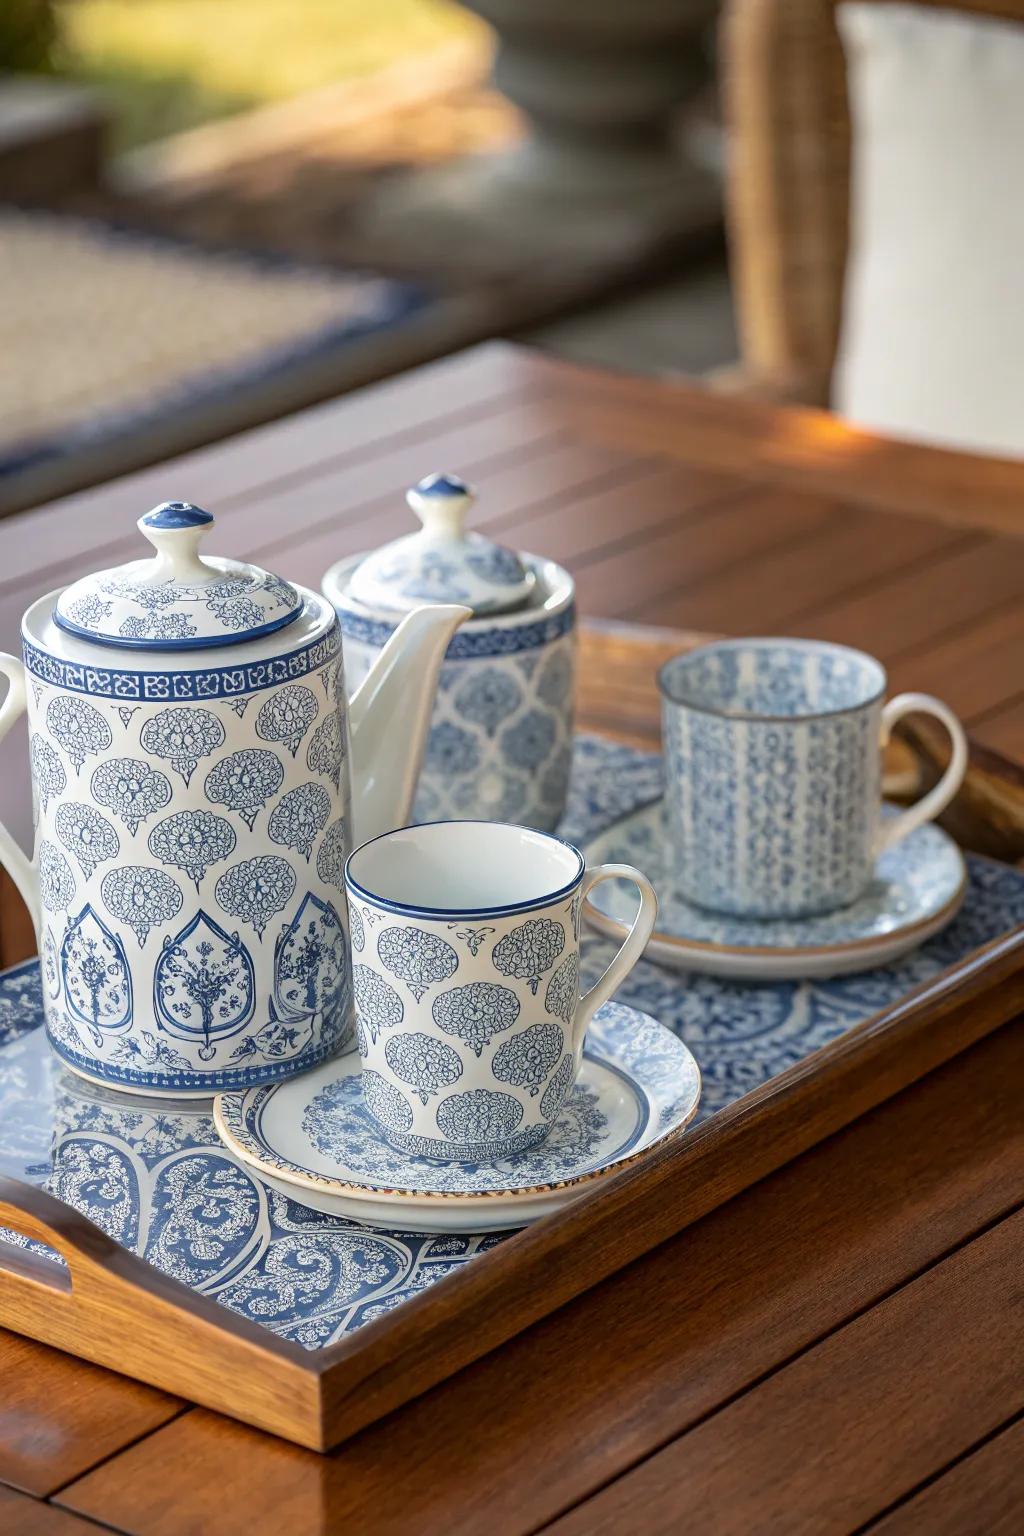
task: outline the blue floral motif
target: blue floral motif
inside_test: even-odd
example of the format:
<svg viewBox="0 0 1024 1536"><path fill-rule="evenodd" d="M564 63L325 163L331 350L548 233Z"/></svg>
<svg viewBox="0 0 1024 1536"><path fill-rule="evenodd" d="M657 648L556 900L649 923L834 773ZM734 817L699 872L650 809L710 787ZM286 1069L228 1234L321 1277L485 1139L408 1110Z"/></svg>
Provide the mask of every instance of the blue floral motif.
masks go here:
<svg viewBox="0 0 1024 1536"><path fill-rule="evenodd" d="M235 848L236 840L233 828L224 818L205 811L185 811L173 814L157 823L149 834L148 845L150 852L163 863L174 866L189 876L198 891L202 880L212 865L228 857Z"/></svg>
<svg viewBox="0 0 1024 1536"><path fill-rule="evenodd" d="M331 804L329 793L320 784L309 782L293 789L284 795L271 814L268 825L269 835L273 841L301 853L308 863L315 839L326 823L330 814Z"/></svg>
<svg viewBox="0 0 1024 1536"><path fill-rule="evenodd" d="M333 885L340 890L344 890L344 865L346 853L347 831L344 818L339 818L327 828L317 855L316 866L318 875L325 883Z"/></svg>
<svg viewBox="0 0 1024 1536"><path fill-rule="evenodd" d="M56 832L63 845L76 860L88 880L99 864L118 856L120 845L117 834L112 824L91 806L77 802L65 802L58 807L55 819Z"/></svg>
<svg viewBox="0 0 1024 1536"><path fill-rule="evenodd" d="M507 977L526 981L535 995L541 976L553 966L565 946L565 931L560 923L544 918L528 920L509 931L492 949L492 961L497 970Z"/></svg>
<svg viewBox="0 0 1024 1536"><path fill-rule="evenodd" d="M110 870L102 880L100 889L103 902L109 912L133 929L141 949L151 929L171 919L181 910L182 894L176 882L162 871L143 866L129 865Z"/></svg>
<svg viewBox="0 0 1024 1536"><path fill-rule="evenodd" d="M545 1119L552 1120L557 1116L572 1087L575 1074L575 1062L571 1053L567 1053L548 1083L541 1098L541 1113Z"/></svg>
<svg viewBox="0 0 1024 1536"><path fill-rule="evenodd" d="M482 1089L476 1089L448 1096L439 1103L436 1113L436 1122L444 1137L452 1142L468 1144L500 1143L517 1129L523 1117L523 1106L512 1094Z"/></svg>
<svg viewBox="0 0 1024 1536"><path fill-rule="evenodd" d="M460 1039L479 1057L485 1045L489 1045L494 1035L511 1028L517 1020L520 1010L519 1000L514 991L501 985L484 982L473 982L439 994L432 1003L432 1018L439 1029Z"/></svg>
<svg viewBox="0 0 1024 1536"><path fill-rule="evenodd" d="M565 1042L563 1030L553 1023L542 1023L530 1027L513 1036L499 1047L492 1060L492 1072L496 1079L527 1090L533 1098L562 1056Z"/></svg>
<svg viewBox="0 0 1024 1536"><path fill-rule="evenodd" d="M114 811L134 835L142 821L169 803L171 796L171 785L165 775L144 761L123 757L107 760L94 770L90 780L90 787L94 801Z"/></svg>
<svg viewBox="0 0 1024 1536"><path fill-rule="evenodd" d="M256 724L257 734L265 740L287 746L294 759L301 740L319 713L319 705L313 692L305 685L295 684L284 688L267 699L259 711Z"/></svg>
<svg viewBox="0 0 1024 1536"><path fill-rule="evenodd" d="M579 969L578 954L574 949L566 958L548 981L544 998L545 1007L549 1013L553 1014L567 1026L571 1025L579 999L578 983Z"/></svg>
<svg viewBox="0 0 1024 1536"><path fill-rule="evenodd" d="M180 706L160 711L144 724L141 734L141 742L145 750L168 761L187 786L200 759L208 756L225 742L224 727L214 714L208 710L189 706Z"/></svg>
<svg viewBox="0 0 1024 1536"><path fill-rule="evenodd" d="M462 1062L457 1052L445 1044L422 1032L417 1032L390 1037L385 1047L385 1059L394 1074L410 1085L422 1104L426 1105L429 1097L457 1081L463 1074Z"/></svg>
<svg viewBox="0 0 1024 1536"><path fill-rule="evenodd" d="M247 748L237 751L218 761L209 772L204 783L205 794L212 803L221 804L237 813L251 832L258 814L280 787L284 777L284 765L274 753L266 749Z"/></svg>
<svg viewBox="0 0 1024 1536"><path fill-rule="evenodd" d="M353 969L353 977L355 1004L360 1023L365 1024L372 1041L376 1042L378 1031L397 1026L402 1022L404 1015L404 1004L399 994L376 972L366 965L356 965Z"/></svg>
<svg viewBox="0 0 1024 1536"><path fill-rule="evenodd" d="M294 1027L288 1023L273 1016L254 1033L245 1036L231 1053L231 1061L240 1061L256 1057L261 1059L278 1060L294 1057L298 1041L305 1031Z"/></svg>
<svg viewBox="0 0 1024 1536"><path fill-rule="evenodd" d="M478 925L454 923L449 923L447 927L455 933L455 937L465 943L471 954L475 959L487 937L495 932L495 927L488 925Z"/></svg>
<svg viewBox="0 0 1024 1536"><path fill-rule="evenodd" d="M562 646L549 657L542 670L537 686L537 694L542 701L555 709L562 707L570 695L573 681L573 666L570 651Z"/></svg>
<svg viewBox="0 0 1024 1536"><path fill-rule="evenodd" d="M465 556L466 565L482 580L501 586L518 586L523 582L524 574L522 563L517 554L505 547L486 541L481 544L472 543Z"/></svg>
<svg viewBox="0 0 1024 1536"><path fill-rule="evenodd" d="M429 772L444 775L463 775L475 771L480 762L480 748L474 735L447 721L443 721L431 728L425 755L425 765Z"/></svg>
<svg viewBox="0 0 1024 1536"><path fill-rule="evenodd" d="M536 707L526 712L506 728L501 735L501 745L505 758L511 763L524 770L535 770L544 762L554 744L556 733L556 723L552 716Z"/></svg>
<svg viewBox="0 0 1024 1536"><path fill-rule="evenodd" d="M111 610L111 604L93 595L89 595L78 599L68 604L66 612L73 621L83 628L94 628L101 620L108 616Z"/></svg>
<svg viewBox="0 0 1024 1536"><path fill-rule="evenodd" d="M517 709L522 699L522 691L514 677L499 667L493 666L471 673L454 695L455 706L462 717L486 730L489 736L493 736L500 723Z"/></svg>
<svg viewBox="0 0 1024 1536"><path fill-rule="evenodd" d="M244 1261L253 1245L258 1243L262 1201L250 1176L226 1158L202 1147L159 1168L153 1187L151 1216L145 1250L145 1259L184 1284L204 1292L219 1286ZM173 1140L186 1140L179 1131Z"/></svg>
<svg viewBox="0 0 1024 1536"><path fill-rule="evenodd" d="M162 1071L188 1081L188 1077L195 1072L195 1067L186 1056L149 1030L135 1030L119 1038L110 1059L112 1063L123 1065L129 1072L150 1074L154 1071Z"/></svg>
<svg viewBox="0 0 1024 1536"><path fill-rule="evenodd" d="M414 1119L412 1107L398 1089L376 1071L364 1068L361 1074L362 1095L367 1109L373 1118L387 1130L406 1131L410 1129ZM324 1095L322 1094L309 1108L303 1122L303 1126L316 1146L324 1146L315 1133L317 1128L315 1112Z"/></svg>
<svg viewBox="0 0 1024 1536"><path fill-rule="evenodd" d="M66 786L66 774L60 759L47 740L37 733L33 733L30 742L30 754L33 783L37 795L45 812L50 798L54 798L62 792Z"/></svg>
<svg viewBox="0 0 1024 1536"><path fill-rule="evenodd" d="M40 892L43 907L50 912L66 910L75 893L75 880L71 869L63 854L53 845L44 839L40 844L38 858Z"/></svg>
<svg viewBox="0 0 1024 1536"><path fill-rule="evenodd" d="M308 892L303 899L294 918L283 930L275 944L274 969L274 987L275 999L283 1016L289 1019L313 1019L334 1007L347 978L347 961L344 931L339 917L333 906Z"/></svg>
<svg viewBox="0 0 1024 1536"><path fill-rule="evenodd" d="M118 632L123 638L136 639L174 640L189 638L198 632L195 624L185 613L160 613L149 611L143 616L129 616L121 622Z"/></svg>
<svg viewBox="0 0 1024 1536"><path fill-rule="evenodd" d="M348 910L349 916L349 933L352 946L355 951L361 953L365 944L365 931L363 921L358 909L353 901L349 906Z"/></svg>
<svg viewBox="0 0 1024 1536"><path fill-rule="evenodd" d="M388 927L380 932L377 943L378 955L386 970L406 983L411 993L418 1003L432 983L445 980L458 969L458 956L451 946L438 936L417 928Z"/></svg>
<svg viewBox="0 0 1024 1536"><path fill-rule="evenodd" d="M250 924L261 937L272 916L283 909L293 894L296 883L295 873L287 860L275 855L263 855L244 860L228 869L218 880L215 889L215 897L222 910Z"/></svg>
<svg viewBox="0 0 1024 1536"><path fill-rule="evenodd" d="M138 1177L132 1160L122 1148L91 1140L65 1142L57 1154L51 1185L51 1191L67 1204L86 1210L90 1219L118 1243L132 1247L137 1239L139 1207Z"/></svg>
<svg viewBox="0 0 1024 1536"><path fill-rule="evenodd" d="M75 1019L86 1025L97 1047L103 1044L102 1030L115 1031L131 1024L133 1009L133 994L130 968L121 942L99 919L87 903L66 930L60 949L60 968L68 1009Z"/></svg>
<svg viewBox="0 0 1024 1536"><path fill-rule="evenodd" d="M307 750L306 761L308 768L331 781L337 789L340 785L341 771L343 759L342 729L338 711L336 707L330 711L314 733Z"/></svg>
<svg viewBox="0 0 1024 1536"><path fill-rule="evenodd" d="M164 1028L173 1036L186 1041L199 1040L199 1059L209 1062L215 1054L215 1040L232 1036L246 1025L254 1009L254 973L251 958L237 934L229 935L201 909L177 935L166 937L154 972L154 1006Z"/></svg>
<svg viewBox="0 0 1024 1536"><path fill-rule="evenodd" d="M104 751L112 744L111 730L103 716L84 699L66 695L57 695L50 700L46 712L46 723L52 735L64 749L79 773L87 756Z"/></svg>

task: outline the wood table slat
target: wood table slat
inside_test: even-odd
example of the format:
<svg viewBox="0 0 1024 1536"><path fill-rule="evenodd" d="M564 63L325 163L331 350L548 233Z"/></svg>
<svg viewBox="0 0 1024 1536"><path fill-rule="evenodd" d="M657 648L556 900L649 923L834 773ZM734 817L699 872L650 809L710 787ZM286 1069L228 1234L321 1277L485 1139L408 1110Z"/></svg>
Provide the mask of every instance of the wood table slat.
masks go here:
<svg viewBox="0 0 1024 1536"><path fill-rule="evenodd" d="M216 1519L219 1536L259 1536L283 1528L339 1533L366 1529L378 1536L477 1536L524 1536L641 1458L1013 1206L1024 1184L1024 1146L1019 1135L1019 1082L1024 1070L1024 1022L1005 1029L583 1297L324 1458L290 1447L200 1410L182 1417L60 1493L63 1503L143 1536L177 1536L181 1526L203 1530ZM174 1512L162 1509L160 1486L182 1470L182 1486ZM908 1149L897 1171L890 1160L894 1144Z"/></svg>
<svg viewBox="0 0 1024 1536"><path fill-rule="evenodd" d="M829 525L835 516L835 506L828 498L795 496L788 493L746 491L707 506L697 518L671 518L649 531L644 540L633 540L626 526L620 539L576 560L573 567L582 612L605 618L645 619L655 600L692 589L711 576L784 545L795 545Z"/></svg>
<svg viewBox="0 0 1024 1536"><path fill-rule="evenodd" d="M5 520L14 563L3 579L23 578L54 556L54 527L61 526L60 546L88 553L105 539L117 538L126 520L173 493L216 505L289 485L297 498L303 481L336 466L385 458L392 448L418 440L428 453L432 435L454 422L470 422L477 416L501 415L503 404L536 398L537 364L530 354L501 343L489 343L381 383L338 401L331 401ZM169 476L176 482L179 492L168 492Z"/></svg>
<svg viewBox="0 0 1024 1536"><path fill-rule="evenodd" d="M871 584L856 595L818 607L790 625L791 634L827 639L866 649L888 661L902 650L942 636L953 626L982 620L992 608L1019 597L1024 589L1024 543L1003 539L979 538L972 544L938 556L891 580Z"/></svg>
<svg viewBox="0 0 1024 1536"><path fill-rule="evenodd" d="M845 594L867 583L880 582L972 537L955 528L905 517L851 508L838 510L836 519L797 547L788 546L732 568L680 596L671 595L655 603L646 614L648 622L742 634L786 633L787 626L810 608L842 599Z"/></svg>
<svg viewBox="0 0 1024 1536"><path fill-rule="evenodd" d="M982 1536L1019 1536L1024 1520L1024 1421L1018 1419L940 1475L937 1479L869 1527L870 1536L964 1536L975 1532Z"/></svg>
<svg viewBox="0 0 1024 1536"><path fill-rule="evenodd" d="M630 1524L652 1536L678 1531L681 1507L685 1503L687 1529L700 1536L745 1536L752 1530L803 1536L846 1536L1024 1407L1024 1302L1020 1287L1020 1257L1024 1243L1024 1210L1018 1210L671 1444L550 1527L551 1536L615 1536Z"/></svg>
<svg viewBox="0 0 1024 1536"><path fill-rule="evenodd" d="M109 1528L79 1517L52 1505L5 1488L0 1487L0 1529L4 1536L97 1536L98 1532Z"/></svg>
<svg viewBox="0 0 1024 1536"><path fill-rule="evenodd" d="M723 395L690 382L655 380L544 358L548 375L536 384L550 393L553 418L583 439L616 442L621 448L731 472L738 471L759 482L830 494L860 505L901 512L955 525L1022 537L1021 499L1024 465L1020 460L962 452L881 436L858 428L825 411L769 404L749 397Z"/></svg>
<svg viewBox="0 0 1024 1536"><path fill-rule="evenodd" d="M79 1476L90 1467L173 1418L183 1407L179 1399L4 1330L0 1330L0 1481L41 1497Z"/></svg>

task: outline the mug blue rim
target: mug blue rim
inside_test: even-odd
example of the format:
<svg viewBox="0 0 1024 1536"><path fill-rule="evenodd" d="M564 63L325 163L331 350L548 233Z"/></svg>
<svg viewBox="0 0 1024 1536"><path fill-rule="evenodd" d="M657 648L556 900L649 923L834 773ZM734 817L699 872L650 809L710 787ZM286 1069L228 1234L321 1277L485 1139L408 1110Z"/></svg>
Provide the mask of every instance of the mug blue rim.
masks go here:
<svg viewBox="0 0 1024 1536"><path fill-rule="evenodd" d="M868 652L837 642L798 637L753 635L708 641L687 652L680 652L663 663L655 677L663 700L677 708L731 722L793 726L818 720L856 714L886 698L888 679L884 665ZM881 686L876 692L856 703L838 708L810 711L797 714L774 714L756 711L734 711L702 705L673 695L666 679L667 671L680 661L686 661L708 652L771 645L795 647L799 650L841 652L868 663L881 675Z"/></svg>
<svg viewBox="0 0 1024 1536"><path fill-rule="evenodd" d="M344 867L346 889L380 909L405 917L419 917L429 920L504 917L552 905L571 896L582 882L586 869L585 856L575 844L554 834L513 823L480 818L442 818L431 821L415 823L409 827L391 829L363 842L348 855ZM509 828L528 832L532 835L565 848L575 855L579 867L573 879L560 888L517 903L463 908L437 908L394 901L370 891L356 880L349 870L353 861L361 851L398 832L414 830L418 827L442 826L463 827L471 825Z"/></svg>

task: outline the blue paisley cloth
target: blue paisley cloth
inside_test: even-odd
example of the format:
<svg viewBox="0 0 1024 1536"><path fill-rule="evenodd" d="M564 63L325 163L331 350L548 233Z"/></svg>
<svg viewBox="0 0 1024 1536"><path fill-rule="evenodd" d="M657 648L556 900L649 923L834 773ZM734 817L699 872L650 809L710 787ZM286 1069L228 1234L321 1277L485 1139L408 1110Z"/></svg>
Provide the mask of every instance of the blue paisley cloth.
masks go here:
<svg viewBox="0 0 1024 1536"><path fill-rule="evenodd" d="M508 1234L426 1236L372 1228L315 1211L269 1188L238 1165L219 1144L207 1106L135 1099L94 1088L62 1072L45 1043L38 962L33 960L0 977L0 1173L43 1186L166 1273L251 1320L310 1349L322 1348L409 1299L503 1240ZM704 1085L702 1121L988 941L1024 922L1024 873L972 856L968 899L954 924L918 951L878 970L836 980L749 984L677 973L642 960L618 995L620 1000L651 1014L684 1038L700 1064ZM661 792L661 758L585 736L576 740L570 806L560 831L582 843ZM591 935L584 942L583 982L593 979L612 947ZM0 1232L0 1263L3 1244L33 1247L60 1264L54 1252L14 1233Z"/></svg>

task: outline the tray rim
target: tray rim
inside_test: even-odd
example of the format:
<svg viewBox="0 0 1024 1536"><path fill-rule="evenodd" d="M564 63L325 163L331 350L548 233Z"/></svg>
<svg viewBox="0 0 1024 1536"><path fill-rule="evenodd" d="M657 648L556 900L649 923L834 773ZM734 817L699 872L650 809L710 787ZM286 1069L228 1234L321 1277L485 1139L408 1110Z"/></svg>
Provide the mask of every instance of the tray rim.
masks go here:
<svg viewBox="0 0 1024 1536"><path fill-rule="evenodd" d="M0 1181L0 1223L57 1248L67 1262L70 1281L54 1265L8 1244L0 1270L0 1324L323 1452L501 1344L981 1039L1024 1007L1024 928L1023 924L983 946L725 1108L683 1139L658 1143L558 1211L509 1237L433 1287L326 1348L308 1351L187 1288L117 1243L87 1218L39 1188L11 1179ZM140 1329L126 1351L123 1324L126 1313ZM494 1305L504 1290L520 1289L513 1308ZM237 1388L237 1372L250 1367L249 1398ZM117 1331L108 1338L102 1326L121 1313ZM174 1341L174 1351L159 1346L164 1330ZM83 1339L76 1306L92 1331Z"/></svg>

